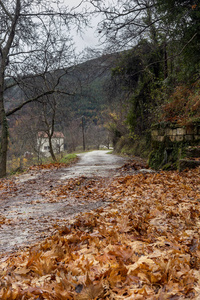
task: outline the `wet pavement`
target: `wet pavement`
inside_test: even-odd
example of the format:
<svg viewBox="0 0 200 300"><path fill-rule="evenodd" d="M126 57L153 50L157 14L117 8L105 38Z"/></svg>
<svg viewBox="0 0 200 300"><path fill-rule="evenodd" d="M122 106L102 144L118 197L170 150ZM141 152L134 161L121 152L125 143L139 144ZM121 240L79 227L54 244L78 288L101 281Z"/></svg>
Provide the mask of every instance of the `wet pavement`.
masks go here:
<svg viewBox="0 0 200 300"><path fill-rule="evenodd" d="M55 189L63 185L76 184L71 181L76 178L80 178L87 183L95 178L95 184L101 181L101 185L108 184L113 177L118 175L118 169L125 163L125 159L108 153L108 151L93 151L91 152L79 154L79 161L74 165L68 168L55 169L51 170L31 170L27 173L14 177L9 181L5 189L0 189L0 253L2 253L14 251L21 247L25 247L47 237L55 232L55 226L63 225L66 219L73 218L79 213L92 210L107 204L100 199L84 199L85 196L75 197L72 192L62 197L52 196Z"/></svg>
<svg viewBox="0 0 200 300"><path fill-rule="evenodd" d="M79 162L72 168L68 168L64 170L65 172L61 178L61 179L72 178L82 176L91 177L95 176L106 177L117 175L116 170L124 164L125 160L124 158L112 154L108 154L108 151L91 151L93 152L83 153L78 155L79 159Z"/></svg>

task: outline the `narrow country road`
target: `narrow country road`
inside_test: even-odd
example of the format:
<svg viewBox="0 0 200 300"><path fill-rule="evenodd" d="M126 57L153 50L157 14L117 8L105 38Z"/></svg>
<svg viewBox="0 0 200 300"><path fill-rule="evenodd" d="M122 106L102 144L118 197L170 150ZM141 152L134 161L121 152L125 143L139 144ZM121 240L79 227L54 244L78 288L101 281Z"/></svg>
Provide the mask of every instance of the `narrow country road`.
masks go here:
<svg viewBox="0 0 200 300"><path fill-rule="evenodd" d="M125 160L124 158L115 155L109 154L108 155L108 151L102 151L96 150L98 151L95 151L79 154L79 162L72 168L65 169L65 174L61 177L62 179L78 177L79 176L83 176L90 177L97 176L106 177L111 176L115 174L116 176L116 169L120 167L124 164Z"/></svg>
<svg viewBox="0 0 200 300"><path fill-rule="evenodd" d="M20 175L13 178L2 181L0 192L0 253L10 252L16 250L20 247L25 247L42 239L54 233L56 226L62 225L66 219L73 218L79 213L91 210L106 205L106 196L101 199L95 199L94 194L90 197L91 190L102 189L106 188L113 176L117 176L118 172L117 169L125 163L125 159L108 153L108 151L93 151L87 153L79 154L79 161L74 165L68 168L55 169L51 170L30 170L25 174ZM89 186L89 192L85 193Z"/></svg>

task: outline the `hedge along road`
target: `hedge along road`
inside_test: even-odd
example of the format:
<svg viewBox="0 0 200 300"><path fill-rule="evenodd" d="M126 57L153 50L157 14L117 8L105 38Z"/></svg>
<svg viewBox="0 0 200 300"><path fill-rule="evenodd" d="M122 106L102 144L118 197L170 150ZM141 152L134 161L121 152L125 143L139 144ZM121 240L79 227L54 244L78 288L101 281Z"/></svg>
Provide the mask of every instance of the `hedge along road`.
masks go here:
<svg viewBox="0 0 200 300"><path fill-rule="evenodd" d="M71 167L51 170L30 170L26 173L6 180L1 180L0 199L0 253L10 252L29 245L41 240L51 235L55 232L55 226L63 226L66 219L73 218L79 213L89 211L106 205L106 199L100 199L93 195L85 197L82 191L88 187L99 189L106 189L113 177L119 174L117 170L126 162L126 159L108 153L108 151L94 151L85 153L78 155L79 161Z"/></svg>

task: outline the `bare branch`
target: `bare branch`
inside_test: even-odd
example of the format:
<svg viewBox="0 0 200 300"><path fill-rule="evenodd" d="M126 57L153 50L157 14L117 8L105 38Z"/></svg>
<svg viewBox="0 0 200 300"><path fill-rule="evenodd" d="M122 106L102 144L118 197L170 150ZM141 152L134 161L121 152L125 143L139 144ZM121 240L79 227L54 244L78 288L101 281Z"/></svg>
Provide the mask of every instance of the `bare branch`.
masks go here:
<svg viewBox="0 0 200 300"><path fill-rule="evenodd" d="M38 101L39 99L48 95L54 94L55 93L69 95L69 96L73 95L73 94L58 90L51 90L47 91L34 97L29 99L26 101L25 101L15 108L7 112L6 113L6 117L8 117L21 109L26 105L29 103Z"/></svg>
<svg viewBox="0 0 200 300"><path fill-rule="evenodd" d="M11 21L13 21L13 17L12 14L10 14L8 10L6 8L3 2L1 1L3 0L0 0L0 5L8 17L9 17Z"/></svg>
<svg viewBox="0 0 200 300"><path fill-rule="evenodd" d="M4 47L3 52L4 56L8 56L9 52L15 36L15 31L18 20L20 13L20 0L17 0L16 2L15 15L12 21L10 32L5 48Z"/></svg>

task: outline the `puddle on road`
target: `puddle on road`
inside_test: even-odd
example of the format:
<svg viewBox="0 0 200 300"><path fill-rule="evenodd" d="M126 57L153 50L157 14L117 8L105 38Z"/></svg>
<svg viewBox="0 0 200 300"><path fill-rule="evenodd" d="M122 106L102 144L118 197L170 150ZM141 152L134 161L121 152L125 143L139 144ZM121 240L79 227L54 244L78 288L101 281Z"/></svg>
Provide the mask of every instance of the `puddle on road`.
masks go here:
<svg viewBox="0 0 200 300"><path fill-rule="evenodd" d="M55 226L63 226L65 221L75 217L78 213L83 212L90 211L100 207L105 206L104 202L99 201L92 203L77 203L72 206L67 202L50 203L42 204L38 206L32 208L28 208L21 215L19 212L25 209L22 207L14 212L14 210L9 217L11 221L10 225L3 225L0 229L0 253L8 252L16 250L24 246L35 243L40 240L45 238L51 235L56 232Z"/></svg>
<svg viewBox="0 0 200 300"><path fill-rule="evenodd" d="M38 178L40 174L36 174L30 173L32 174L26 173L28 174L21 174L19 178L18 176L18 181L22 183L27 181L30 180L34 180Z"/></svg>
<svg viewBox="0 0 200 300"><path fill-rule="evenodd" d="M116 168L118 168L122 165L115 165L113 169L113 166L107 165L101 166L101 165L99 166L88 166L90 167L82 166L76 166L72 168L69 168L65 169L65 174L64 172L61 176L61 180L63 180L78 177L82 176L91 177L109 177L115 175L115 176L119 175L116 173ZM113 172L114 174L112 174Z"/></svg>

